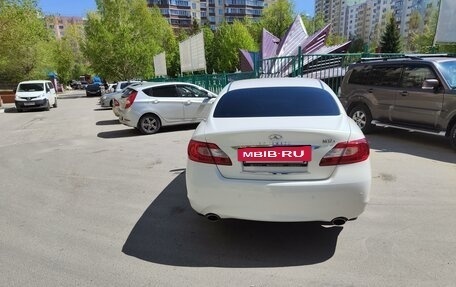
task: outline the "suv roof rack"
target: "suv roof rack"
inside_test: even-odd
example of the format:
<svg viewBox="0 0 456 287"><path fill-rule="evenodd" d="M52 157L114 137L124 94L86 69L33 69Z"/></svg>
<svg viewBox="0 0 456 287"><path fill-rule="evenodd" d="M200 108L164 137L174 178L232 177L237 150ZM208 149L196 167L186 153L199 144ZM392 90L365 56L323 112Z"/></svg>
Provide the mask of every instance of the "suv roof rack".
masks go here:
<svg viewBox="0 0 456 287"><path fill-rule="evenodd" d="M450 55L446 54L406 54L402 55L389 57L378 57L362 58L355 63L360 63L374 61L385 61L392 60L405 59L418 60L422 60L423 58L438 57L451 57Z"/></svg>

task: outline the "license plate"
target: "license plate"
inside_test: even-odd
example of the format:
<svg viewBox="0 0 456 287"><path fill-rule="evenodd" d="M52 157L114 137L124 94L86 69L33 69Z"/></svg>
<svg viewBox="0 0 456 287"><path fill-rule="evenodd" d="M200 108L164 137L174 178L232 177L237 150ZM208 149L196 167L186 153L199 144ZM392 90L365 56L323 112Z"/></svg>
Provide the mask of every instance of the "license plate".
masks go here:
<svg viewBox="0 0 456 287"><path fill-rule="evenodd" d="M33 106L36 104L33 102L24 102L24 106Z"/></svg>
<svg viewBox="0 0 456 287"><path fill-rule="evenodd" d="M238 161L245 162L307 162L311 161L312 157L312 150L311 146L282 146L278 147L263 147L241 148L237 150L238 157Z"/></svg>

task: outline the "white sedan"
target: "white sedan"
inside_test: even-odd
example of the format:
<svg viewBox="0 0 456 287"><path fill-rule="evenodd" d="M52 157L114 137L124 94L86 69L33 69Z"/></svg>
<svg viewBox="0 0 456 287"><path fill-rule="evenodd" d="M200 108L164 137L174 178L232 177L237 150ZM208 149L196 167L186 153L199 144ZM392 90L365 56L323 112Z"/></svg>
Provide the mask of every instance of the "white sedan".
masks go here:
<svg viewBox="0 0 456 287"><path fill-rule="evenodd" d="M371 169L369 157L369 146L363 134L354 121L348 117L334 92L321 80L296 78L246 80L234 82L224 88L215 102L207 119L201 122L195 131L188 145L188 159L186 173L187 194L191 205L195 211L211 220L222 218L233 218L251 220L287 222L310 221L330 222L336 225L344 224L348 220L354 220L363 212L368 201L371 183Z"/></svg>

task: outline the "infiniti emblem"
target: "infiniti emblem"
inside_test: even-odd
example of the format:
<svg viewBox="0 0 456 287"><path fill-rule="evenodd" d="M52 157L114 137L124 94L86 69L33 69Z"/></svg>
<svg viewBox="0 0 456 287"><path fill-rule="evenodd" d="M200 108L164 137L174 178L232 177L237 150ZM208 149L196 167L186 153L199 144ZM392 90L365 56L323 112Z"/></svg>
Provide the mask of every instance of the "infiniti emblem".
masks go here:
<svg viewBox="0 0 456 287"><path fill-rule="evenodd" d="M282 136L278 134L273 134L269 136L269 139L272 140L278 140L282 139Z"/></svg>

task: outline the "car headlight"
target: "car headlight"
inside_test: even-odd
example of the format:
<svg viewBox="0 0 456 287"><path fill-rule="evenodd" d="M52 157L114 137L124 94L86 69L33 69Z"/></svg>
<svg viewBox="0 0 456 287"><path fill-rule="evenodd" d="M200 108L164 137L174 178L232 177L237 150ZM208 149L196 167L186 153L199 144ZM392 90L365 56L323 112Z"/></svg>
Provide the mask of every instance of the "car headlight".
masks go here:
<svg viewBox="0 0 456 287"><path fill-rule="evenodd" d="M102 96L102 99L105 100L106 98L106 96Z"/></svg>

